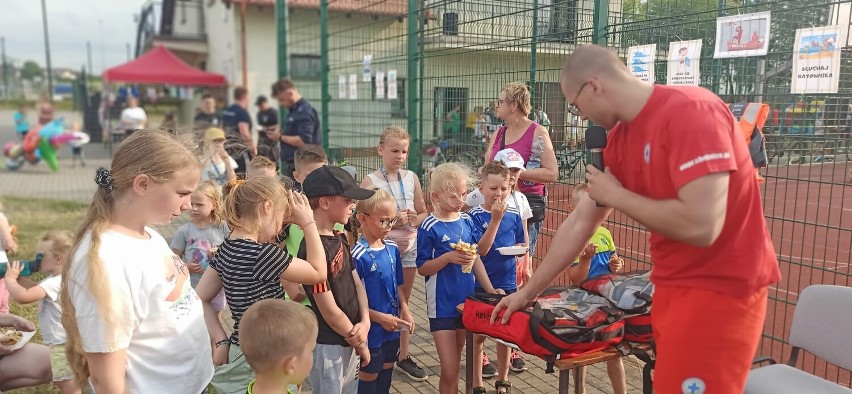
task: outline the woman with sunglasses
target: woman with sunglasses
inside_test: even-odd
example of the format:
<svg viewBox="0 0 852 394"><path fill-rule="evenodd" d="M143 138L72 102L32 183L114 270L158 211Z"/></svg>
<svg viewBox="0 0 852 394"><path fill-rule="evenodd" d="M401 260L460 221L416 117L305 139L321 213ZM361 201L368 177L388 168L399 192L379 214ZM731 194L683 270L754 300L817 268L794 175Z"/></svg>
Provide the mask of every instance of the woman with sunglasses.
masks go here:
<svg viewBox="0 0 852 394"><path fill-rule="evenodd" d="M493 161L497 152L507 148L512 148L522 156L526 164L526 170L520 174L519 189L528 199L534 216L528 220L528 228L530 244L529 254L534 256L538 235L545 216L546 202L546 191L545 184L555 182L558 176L558 166L550 135L545 127L529 119L531 108L531 95L527 86L519 82L512 82L505 86L498 97L495 115L507 123L498 129L491 144L487 149L485 156L485 163Z"/></svg>

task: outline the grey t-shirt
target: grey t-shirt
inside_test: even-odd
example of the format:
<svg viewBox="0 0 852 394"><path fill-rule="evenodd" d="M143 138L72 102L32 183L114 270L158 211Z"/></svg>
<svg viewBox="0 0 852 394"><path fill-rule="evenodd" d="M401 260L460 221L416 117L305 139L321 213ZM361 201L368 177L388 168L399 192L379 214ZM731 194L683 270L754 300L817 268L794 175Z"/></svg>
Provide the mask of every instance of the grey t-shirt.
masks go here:
<svg viewBox="0 0 852 394"><path fill-rule="evenodd" d="M178 228L172 239L171 248L185 251L182 256L185 263L195 262L201 264L205 269L209 267L209 263L212 257L207 252L212 248L217 247L223 243L229 232L226 224L222 223L220 226L212 225L202 228L200 228L191 222L187 222ZM191 281L194 289L201 277L200 274L191 273Z"/></svg>

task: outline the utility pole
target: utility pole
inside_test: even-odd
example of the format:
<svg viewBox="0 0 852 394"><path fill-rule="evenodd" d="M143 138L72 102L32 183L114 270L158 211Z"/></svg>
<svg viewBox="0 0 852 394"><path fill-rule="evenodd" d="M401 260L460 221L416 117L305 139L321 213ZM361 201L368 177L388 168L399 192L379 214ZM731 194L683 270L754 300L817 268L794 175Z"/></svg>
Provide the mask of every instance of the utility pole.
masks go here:
<svg viewBox="0 0 852 394"><path fill-rule="evenodd" d="M100 43L101 65L101 72L102 72L106 69L105 64L104 38L103 35L103 20L99 18L100 38Z"/></svg>
<svg viewBox="0 0 852 394"><path fill-rule="evenodd" d="M8 70L8 66L6 61L5 46L5 37L0 37L0 56L2 56L2 69L4 88L4 99L9 99L9 91Z"/></svg>
<svg viewBox="0 0 852 394"><path fill-rule="evenodd" d="M52 103L54 94L53 87L53 79L51 62L49 41L48 26L48 22L47 17L45 0L41 0L41 4L43 21L44 38L45 42L46 66L46 69L48 85L48 101Z"/></svg>
<svg viewBox="0 0 852 394"><path fill-rule="evenodd" d="M92 60L92 53L91 42L87 41L86 45L87 49L87 68L88 72L86 81L88 86L89 80L89 79L93 73Z"/></svg>

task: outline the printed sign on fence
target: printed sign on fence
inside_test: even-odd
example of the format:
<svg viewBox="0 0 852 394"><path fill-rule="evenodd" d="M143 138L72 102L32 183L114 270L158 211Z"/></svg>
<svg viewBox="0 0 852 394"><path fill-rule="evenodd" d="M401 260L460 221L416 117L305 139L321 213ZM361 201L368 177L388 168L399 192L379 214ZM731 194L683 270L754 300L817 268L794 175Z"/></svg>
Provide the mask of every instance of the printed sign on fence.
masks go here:
<svg viewBox="0 0 852 394"><path fill-rule="evenodd" d="M650 44L652 45L633 46L628 48L627 65L633 75L646 82L655 83L655 70L656 44Z"/></svg>
<svg viewBox="0 0 852 394"><path fill-rule="evenodd" d="M702 40L691 40L689 41L683 41L671 42L668 53L667 82L668 85L700 85L700 75L699 70L702 42Z"/></svg>
<svg viewBox="0 0 852 394"><path fill-rule="evenodd" d="M796 32L793 51L793 59L791 93L795 94L812 93L838 93L840 68L840 47L838 43L841 31L839 26L826 26L821 27L798 29Z"/></svg>

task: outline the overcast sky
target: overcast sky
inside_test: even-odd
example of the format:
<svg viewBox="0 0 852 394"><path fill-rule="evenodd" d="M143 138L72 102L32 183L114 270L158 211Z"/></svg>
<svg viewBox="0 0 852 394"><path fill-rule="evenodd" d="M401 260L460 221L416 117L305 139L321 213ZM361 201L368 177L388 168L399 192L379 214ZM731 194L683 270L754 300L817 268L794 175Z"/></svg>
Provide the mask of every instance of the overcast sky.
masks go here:
<svg viewBox="0 0 852 394"><path fill-rule="evenodd" d="M135 44L137 24L133 21L133 15L139 13L144 0L46 0L52 67L68 67L77 70L87 63L86 41L91 41L92 49L92 65L96 74L105 69L127 61L126 44L131 43L131 52L135 52ZM14 60L17 67L27 60L34 60L44 68L45 62L45 54L41 7L41 0L0 0L0 36L5 38L7 60Z"/></svg>

